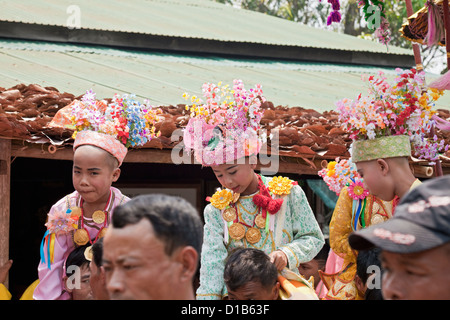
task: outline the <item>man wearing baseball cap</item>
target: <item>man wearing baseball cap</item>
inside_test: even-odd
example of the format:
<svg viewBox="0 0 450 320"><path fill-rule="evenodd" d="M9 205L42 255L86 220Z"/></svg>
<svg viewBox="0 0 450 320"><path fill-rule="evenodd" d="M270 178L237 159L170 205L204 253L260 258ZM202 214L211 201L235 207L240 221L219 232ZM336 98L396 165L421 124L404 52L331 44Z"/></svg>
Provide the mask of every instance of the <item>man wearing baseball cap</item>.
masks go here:
<svg viewBox="0 0 450 320"><path fill-rule="evenodd" d="M424 300L422 299L443 300L450 299L450 175L429 180L412 190L402 198L395 211L394 217L382 223L352 233L349 237L349 245L356 250L365 250L375 247L381 248L381 257L383 272L381 287L384 299Z"/></svg>

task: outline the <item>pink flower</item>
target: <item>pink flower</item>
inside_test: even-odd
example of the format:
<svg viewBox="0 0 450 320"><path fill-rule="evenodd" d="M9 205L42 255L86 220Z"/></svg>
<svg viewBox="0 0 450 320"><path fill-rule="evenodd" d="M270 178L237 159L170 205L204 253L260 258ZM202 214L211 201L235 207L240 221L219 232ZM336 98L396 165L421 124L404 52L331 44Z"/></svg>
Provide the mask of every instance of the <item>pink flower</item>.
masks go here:
<svg viewBox="0 0 450 320"><path fill-rule="evenodd" d="M361 200L368 196L369 192L368 190L364 189L364 187L362 181L358 180L357 180L354 182L350 183L349 187L348 185L348 190L349 196L355 200Z"/></svg>
<svg viewBox="0 0 450 320"><path fill-rule="evenodd" d="M50 232L53 233L64 232L68 232L76 229L76 225L78 220L78 216L72 216L65 212L58 211L54 211L49 213L47 222L45 225Z"/></svg>

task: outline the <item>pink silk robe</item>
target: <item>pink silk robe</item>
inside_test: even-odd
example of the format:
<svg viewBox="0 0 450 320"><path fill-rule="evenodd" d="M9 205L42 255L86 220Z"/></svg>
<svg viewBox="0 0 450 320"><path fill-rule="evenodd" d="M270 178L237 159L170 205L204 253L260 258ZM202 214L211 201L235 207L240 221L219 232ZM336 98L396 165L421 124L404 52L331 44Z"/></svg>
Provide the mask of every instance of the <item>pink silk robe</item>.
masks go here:
<svg viewBox="0 0 450 320"><path fill-rule="evenodd" d="M38 267L38 273L40 281L35 290L33 296L34 300L66 300L71 299L70 295L64 290L63 279L64 273L63 269L66 260L71 251L75 249L75 244L73 240L73 232L58 234L55 239L54 250L54 260L51 265L51 269L48 268L47 261L48 257L45 253L45 263L41 260ZM81 196L75 191L61 199L51 208L50 213L55 210L66 212L69 204L70 208L76 207L80 207ZM111 198L107 206L108 216L106 226L110 223L113 209L119 205L124 203L130 199L127 196L123 195L119 189L111 187ZM83 218L84 226L93 241L103 225L96 224L89 218Z"/></svg>

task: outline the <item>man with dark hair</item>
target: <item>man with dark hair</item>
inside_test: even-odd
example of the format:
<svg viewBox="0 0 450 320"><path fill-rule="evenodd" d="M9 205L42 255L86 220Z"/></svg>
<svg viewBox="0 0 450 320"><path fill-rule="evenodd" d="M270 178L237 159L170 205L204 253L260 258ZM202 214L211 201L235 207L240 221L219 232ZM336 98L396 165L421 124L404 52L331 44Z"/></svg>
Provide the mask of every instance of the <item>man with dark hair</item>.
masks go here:
<svg viewBox="0 0 450 320"><path fill-rule="evenodd" d="M90 284L90 272L89 265L90 261L86 258L86 249L90 246L89 242L88 244L81 246L75 248L68 256L65 262L64 277L63 276L65 290L70 294L72 300L92 300L93 298L91 289Z"/></svg>
<svg viewBox="0 0 450 320"><path fill-rule="evenodd" d="M96 300L109 300L109 294L106 288L106 280L104 268L102 264L103 248L103 238L99 238L92 246L92 259L90 265L90 270L91 274L90 281L90 285L92 290L93 298Z"/></svg>
<svg viewBox="0 0 450 320"><path fill-rule="evenodd" d="M382 294L384 299L421 300L425 299L441 300L450 300L450 273L446 271L450 263L450 175L431 179L413 189L404 196L396 208L394 217L383 223L352 233L349 237L349 243L354 250L366 250L376 246L381 249L381 260L383 271L381 286Z"/></svg>
<svg viewBox="0 0 450 320"><path fill-rule="evenodd" d="M105 269L107 288L111 299L162 300L175 300L194 299L193 279L198 269L203 235L203 224L197 211L189 202L179 197L158 194L137 196L128 202L116 208L113 213L112 226L108 230L104 238L103 265Z"/></svg>
<svg viewBox="0 0 450 320"><path fill-rule="evenodd" d="M224 279L228 292L228 300L278 300L280 284L278 281L278 272L276 267L270 260L269 256L261 250L249 248L234 250L227 259L224 271Z"/></svg>
<svg viewBox="0 0 450 320"><path fill-rule="evenodd" d="M360 251L357 257L357 262L356 270L355 283L356 287L359 292L359 296L364 297L365 300L382 300L381 289L381 263L379 259L379 255L381 251L380 248L374 247L373 249Z"/></svg>

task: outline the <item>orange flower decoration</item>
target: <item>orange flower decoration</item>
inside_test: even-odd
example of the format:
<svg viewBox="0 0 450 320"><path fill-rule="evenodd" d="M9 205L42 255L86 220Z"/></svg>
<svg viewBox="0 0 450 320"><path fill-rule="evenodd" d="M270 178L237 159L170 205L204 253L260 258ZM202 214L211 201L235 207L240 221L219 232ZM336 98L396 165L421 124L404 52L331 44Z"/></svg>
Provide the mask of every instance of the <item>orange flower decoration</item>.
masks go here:
<svg viewBox="0 0 450 320"><path fill-rule="evenodd" d="M211 197L210 201L213 206L221 210L227 207L232 200L232 193L225 189L221 189L223 190L219 190Z"/></svg>
<svg viewBox="0 0 450 320"><path fill-rule="evenodd" d="M269 186L269 190L273 193L278 195L289 194L293 184L292 183L293 181L286 177L283 177L279 176L277 177L273 177L271 181L268 182Z"/></svg>

